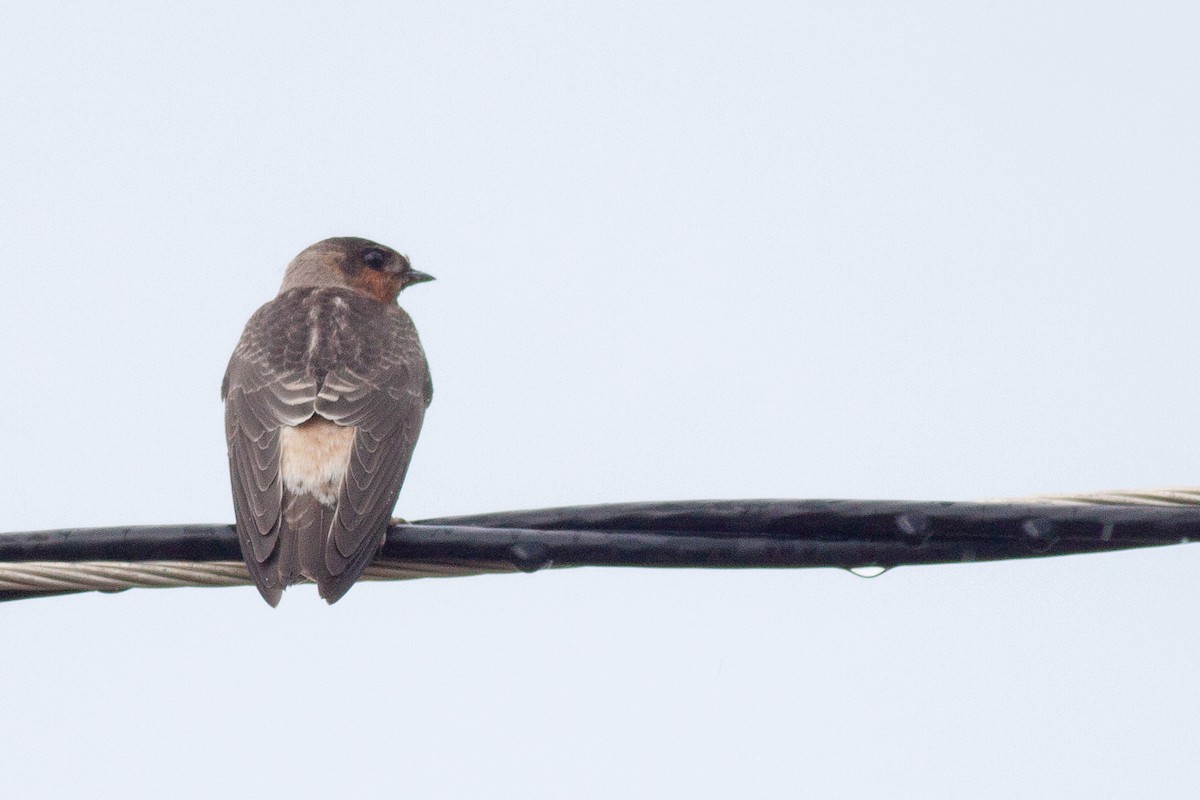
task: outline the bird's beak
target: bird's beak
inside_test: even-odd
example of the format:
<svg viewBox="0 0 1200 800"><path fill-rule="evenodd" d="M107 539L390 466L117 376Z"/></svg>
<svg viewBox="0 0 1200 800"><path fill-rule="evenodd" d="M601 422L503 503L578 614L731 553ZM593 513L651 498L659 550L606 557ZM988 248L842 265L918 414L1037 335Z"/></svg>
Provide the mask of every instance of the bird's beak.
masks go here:
<svg viewBox="0 0 1200 800"><path fill-rule="evenodd" d="M404 285L408 286L419 283L435 280L434 276L415 270L409 270L404 276Z"/></svg>

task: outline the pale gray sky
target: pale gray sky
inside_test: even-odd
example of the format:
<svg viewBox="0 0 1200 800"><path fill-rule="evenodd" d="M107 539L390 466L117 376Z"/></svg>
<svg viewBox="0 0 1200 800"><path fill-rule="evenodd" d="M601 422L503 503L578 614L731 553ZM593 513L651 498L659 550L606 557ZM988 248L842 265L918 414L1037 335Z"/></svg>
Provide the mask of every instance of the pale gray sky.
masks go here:
<svg viewBox="0 0 1200 800"><path fill-rule="evenodd" d="M204 4L12 2L0 10L0 266L8 289L0 322L7 419L0 468L0 531L130 523L231 521L218 382L246 317L275 293L285 263L304 246L330 235L363 235L396 247L439 280L402 297L422 333L438 390L397 511L408 518L590 502L721 497L969 498L1199 483L1200 231L1200 10L1195 3L1009 3ZM299 586L272 612L252 589L138 591L0 605L0 771L9 797L521 797L1195 797L1200 548L1010 563L898 569L870 582L836 571L747 572L590 570L359 586L332 609Z"/></svg>

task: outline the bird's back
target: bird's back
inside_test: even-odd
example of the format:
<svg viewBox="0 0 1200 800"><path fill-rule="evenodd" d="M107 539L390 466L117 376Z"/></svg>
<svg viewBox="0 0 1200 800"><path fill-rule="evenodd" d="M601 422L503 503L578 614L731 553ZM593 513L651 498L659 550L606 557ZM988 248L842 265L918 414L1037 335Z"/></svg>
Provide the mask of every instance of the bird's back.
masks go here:
<svg viewBox="0 0 1200 800"><path fill-rule="evenodd" d="M274 605L284 587L306 577L317 582L321 595L332 603L348 590L378 551L433 392L427 364L412 319L397 305L379 302L350 289L305 287L286 291L260 309L249 321L227 369L222 393L226 403L226 426L239 538L250 571L263 596Z"/></svg>

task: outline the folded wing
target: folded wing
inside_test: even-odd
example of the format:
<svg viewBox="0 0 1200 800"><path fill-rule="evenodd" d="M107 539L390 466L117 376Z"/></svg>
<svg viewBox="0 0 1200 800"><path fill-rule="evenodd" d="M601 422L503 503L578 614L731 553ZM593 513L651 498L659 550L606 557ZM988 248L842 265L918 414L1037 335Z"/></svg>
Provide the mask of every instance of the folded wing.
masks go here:
<svg viewBox="0 0 1200 800"><path fill-rule="evenodd" d="M379 306L381 313L360 321L359 326L368 336L325 376L316 399L316 412L339 425L355 428L355 436L324 551L328 576L318 582L321 595L331 603L342 596L360 575L380 546L413 453L432 392L427 364L414 327L406 312L395 306Z"/></svg>

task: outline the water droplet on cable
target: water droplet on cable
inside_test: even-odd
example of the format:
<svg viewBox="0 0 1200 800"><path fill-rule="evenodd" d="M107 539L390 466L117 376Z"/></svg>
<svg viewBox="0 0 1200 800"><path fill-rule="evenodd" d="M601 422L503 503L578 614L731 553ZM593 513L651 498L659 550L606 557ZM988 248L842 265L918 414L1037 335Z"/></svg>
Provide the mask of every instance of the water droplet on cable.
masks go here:
<svg viewBox="0 0 1200 800"><path fill-rule="evenodd" d="M891 568L879 565L865 565L849 568L848 571L855 575L864 578L873 578L881 575Z"/></svg>

